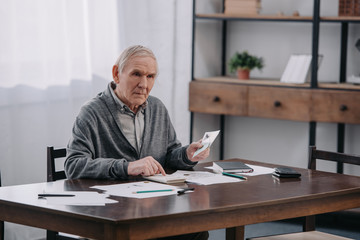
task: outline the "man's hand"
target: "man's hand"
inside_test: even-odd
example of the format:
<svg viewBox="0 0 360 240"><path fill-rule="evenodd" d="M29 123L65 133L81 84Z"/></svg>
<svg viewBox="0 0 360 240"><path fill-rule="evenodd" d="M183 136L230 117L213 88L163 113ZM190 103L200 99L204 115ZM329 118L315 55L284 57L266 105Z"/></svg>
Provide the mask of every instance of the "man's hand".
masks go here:
<svg viewBox="0 0 360 240"><path fill-rule="evenodd" d="M209 155L210 151L210 148L208 148L203 151L197 155L193 158L193 156L196 150L202 147L201 140L199 140L199 141L191 143L186 150L186 152L188 159L194 162L199 161L206 159Z"/></svg>
<svg viewBox="0 0 360 240"><path fill-rule="evenodd" d="M167 175L166 174L163 168L160 163L150 156L143 158L136 161L130 162L129 161L128 170L128 175L136 176L138 175L147 176L151 176L160 173L163 175Z"/></svg>

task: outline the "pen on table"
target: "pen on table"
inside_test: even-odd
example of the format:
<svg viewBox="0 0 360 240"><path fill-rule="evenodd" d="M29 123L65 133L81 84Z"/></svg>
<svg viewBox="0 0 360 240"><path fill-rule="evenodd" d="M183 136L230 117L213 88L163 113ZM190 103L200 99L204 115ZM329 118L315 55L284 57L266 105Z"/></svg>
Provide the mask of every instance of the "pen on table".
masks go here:
<svg viewBox="0 0 360 240"><path fill-rule="evenodd" d="M138 191L132 192L136 194L139 193L150 193L159 192L163 192L174 191L174 189L162 189L158 190L150 190Z"/></svg>
<svg viewBox="0 0 360 240"><path fill-rule="evenodd" d="M43 194L38 194L38 197L73 197L76 195L72 194L55 194L45 193Z"/></svg>
<svg viewBox="0 0 360 240"><path fill-rule="evenodd" d="M185 188L176 192L180 195L183 194L188 191L192 191L196 188Z"/></svg>
<svg viewBox="0 0 360 240"><path fill-rule="evenodd" d="M242 175L231 174L226 172L222 172L223 175L232 177L241 178L239 179L247 180L247 177L241 176Z"/></svg>

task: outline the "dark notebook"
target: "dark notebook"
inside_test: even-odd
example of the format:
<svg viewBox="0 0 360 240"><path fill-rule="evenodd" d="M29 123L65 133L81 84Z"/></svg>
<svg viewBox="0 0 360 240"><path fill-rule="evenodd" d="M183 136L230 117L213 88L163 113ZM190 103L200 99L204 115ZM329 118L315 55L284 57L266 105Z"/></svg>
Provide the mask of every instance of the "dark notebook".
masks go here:
<svg viewBox="0 0 360 240"><path fill-rule="evenodd" d="M213 169L216 171L220 172L237 173L246 173L253 172L253 169L247 165L242 162L234 161L216 161L218 162L213 162Z"/></svg>

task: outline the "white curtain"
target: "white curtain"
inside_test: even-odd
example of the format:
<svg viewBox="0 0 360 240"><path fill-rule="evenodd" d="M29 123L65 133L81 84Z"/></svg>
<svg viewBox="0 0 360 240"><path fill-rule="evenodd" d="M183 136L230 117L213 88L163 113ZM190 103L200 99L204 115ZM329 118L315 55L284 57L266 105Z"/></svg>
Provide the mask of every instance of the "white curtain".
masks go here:
<svg viewBox="0 0 360 240"><path fill-rule="evenodd" d="M151 94L160 98L168 108L179 139L187 145L189 137L188 84L190 80L191 60L191 36L192 0L103 0L2 0L0 6L0 169L2 173L2 182L4 186L46 181L46 146L65 147L70 136L72 125L81 105L99 92L104 90L111 79L112 66L122 49L133 44L142 44L151 48L158 58L160 74ZM6 223L5 239L37 239L44 237L45 231Z"/></svg>

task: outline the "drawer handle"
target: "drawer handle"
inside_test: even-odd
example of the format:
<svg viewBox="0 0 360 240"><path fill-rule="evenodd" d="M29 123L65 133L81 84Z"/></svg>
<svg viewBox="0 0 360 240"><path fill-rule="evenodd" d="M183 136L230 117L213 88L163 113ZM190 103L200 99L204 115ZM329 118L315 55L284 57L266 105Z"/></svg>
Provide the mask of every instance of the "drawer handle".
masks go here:
<svg viewBox="0 0 360 240"><path fill-rule="evenodd" d="M274 106L276 107L280 107L281 106L281 102L276 100L275 102L274 100Z"/></svg>
<svg viewBox="0 0 360 240"><path fill-rule="evenodd" d="M213 100L215 102L220 102L220 97L216 96L215 96Z"/></svg>
<svg viewBox="0 0 360 240"><path fill-rule="evenodd" d="M348 107L346 105L342 104L341 106L340 104L340 111L344 111L348 110Z"/></svg>

